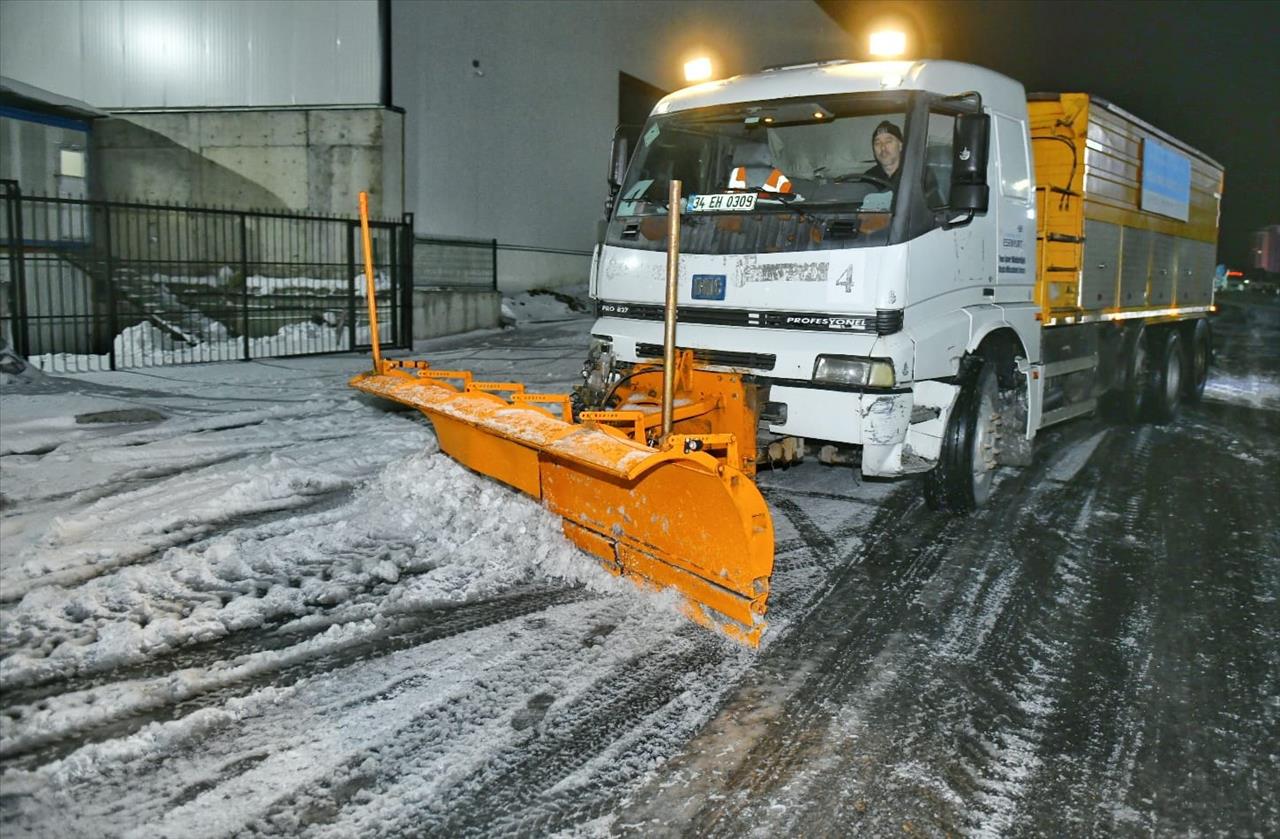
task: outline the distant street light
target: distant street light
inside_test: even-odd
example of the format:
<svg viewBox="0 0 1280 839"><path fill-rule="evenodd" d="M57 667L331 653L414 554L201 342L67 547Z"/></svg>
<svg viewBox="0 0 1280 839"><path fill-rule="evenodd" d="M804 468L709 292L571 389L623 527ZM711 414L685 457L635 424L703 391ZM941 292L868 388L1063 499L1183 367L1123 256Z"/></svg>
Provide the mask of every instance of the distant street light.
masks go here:
<svg viewBox="0 0 1280 839"><path fill-rule="evenodd" d="M899 30L881 30L870 33L870 54L875 57L888 58L902 56L906 50L906 34Z"/></svg>
<svg viewBox="0 0 1280 839"><path fill-rule="evenodd" d="M685 63L684 68L685 77L688 82L697 82L706 80L712 77L712 67L710 58L706 57L700 57L691 60Z"/></svg>

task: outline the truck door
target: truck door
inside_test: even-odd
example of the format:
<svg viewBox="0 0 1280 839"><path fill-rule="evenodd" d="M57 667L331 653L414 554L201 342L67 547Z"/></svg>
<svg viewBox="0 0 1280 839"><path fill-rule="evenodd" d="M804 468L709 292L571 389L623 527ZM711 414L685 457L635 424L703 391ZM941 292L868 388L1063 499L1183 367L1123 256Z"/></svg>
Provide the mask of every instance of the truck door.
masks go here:
<svg viewBox="0 0 1280 839"><path fill-rule="evenodd" d="M1025 121L993 113L1000 178L996 203L998 228L996 284L1001 287L995 302L1021 302L1029 299L1024 292L1030 292L1034 282L1034 265L1035 221L1032 213L1034 192L1029 170L1028 134Z"/></svg>

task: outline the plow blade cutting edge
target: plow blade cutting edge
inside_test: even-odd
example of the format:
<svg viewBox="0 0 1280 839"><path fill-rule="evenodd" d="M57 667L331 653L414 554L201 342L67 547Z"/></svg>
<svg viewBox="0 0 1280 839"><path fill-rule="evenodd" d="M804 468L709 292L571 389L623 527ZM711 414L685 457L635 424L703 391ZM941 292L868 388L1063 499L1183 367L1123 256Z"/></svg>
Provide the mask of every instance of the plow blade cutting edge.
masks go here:
<svg viewBox="0 0 1280 839"><path fill-rule="evenodd" d="M471 382L468 372L431 370L424 362L379 361L379 369L351 379L353 388L417 408L433 422L442 450L464 465L529 494L563 517L565 534L573 543L602 559L607 569L657 588L673 587L683 595L686 615L754 647L760 642L772 568L774 538L768 509L753 481L738 469L703 451L686 451L694 437L673 434L662 449L651 448L608 426L568 421L539 406L516 385ZM539 402L556 401L568 412L568 397L546 397ZM496 394L504 390L517 391L511 403ZM461 388L449 384L450 379L464 383Z"/></svg>

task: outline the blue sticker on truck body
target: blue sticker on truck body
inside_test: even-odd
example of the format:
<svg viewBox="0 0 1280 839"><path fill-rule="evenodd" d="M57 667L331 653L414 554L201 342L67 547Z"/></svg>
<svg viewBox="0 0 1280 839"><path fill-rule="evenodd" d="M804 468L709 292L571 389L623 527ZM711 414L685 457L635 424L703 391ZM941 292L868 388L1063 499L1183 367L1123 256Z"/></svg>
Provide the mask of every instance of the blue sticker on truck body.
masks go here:
<svg viewBox="0 0 1280 839"><path fill-rule="evenodd" d="M726 275L695 274L692 278L692 298L696 300L724 300L727 286Z"/></svg>

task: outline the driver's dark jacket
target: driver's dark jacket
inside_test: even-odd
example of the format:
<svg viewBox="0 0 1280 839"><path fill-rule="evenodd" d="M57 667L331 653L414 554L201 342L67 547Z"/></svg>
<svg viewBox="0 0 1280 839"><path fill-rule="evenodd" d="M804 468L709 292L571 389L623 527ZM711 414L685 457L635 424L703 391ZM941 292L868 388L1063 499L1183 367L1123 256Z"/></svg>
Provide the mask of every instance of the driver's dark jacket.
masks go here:
<svg viewBox="0 0 1280 839"><path fill-rule="evenodd" d="M941 195L936 178L931 170L926 169L925 176L925 192L927 204L930 208L944 207L945 203ZM888 182L896 195L898 191L903 169L901 165L897 168L892 176L888 175L878 162L876 165L867 170L863 174Z"/></svg>

